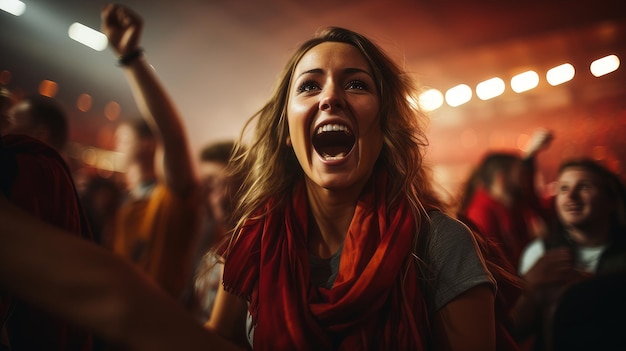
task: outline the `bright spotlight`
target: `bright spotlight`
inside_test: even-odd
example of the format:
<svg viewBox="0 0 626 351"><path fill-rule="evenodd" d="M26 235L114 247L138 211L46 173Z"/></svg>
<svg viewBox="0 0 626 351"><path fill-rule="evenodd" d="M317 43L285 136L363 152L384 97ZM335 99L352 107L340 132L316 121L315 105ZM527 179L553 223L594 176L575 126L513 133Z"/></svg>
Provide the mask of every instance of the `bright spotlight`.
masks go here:
<svg viewBox="0 0 626 351"><path fill-rule="evenodd" d="M420 94L419 99L419 104L422 109L427 112L435 110L440 107L441 107L444 101L443 94L439 90L435 89L430 89Z"/></svg>
<svg viewBox="0 0 626 351"><path fill-rule="evenodd" d="M596 60L591 63L590 68L591 73L596 77L602 76L612 72L618 69L620 65L620 59L615 55L609 55L602 58Z"/></svg>
<svg viewBox="0 0 626 351"><path fill-rule="evenodd" d="M467 84L461 84L449 89L445 94L445 99L449 106L456 107L466 103L471 100L472 94L472 90Z"/></svg>
<svg viewBox="0 0 626 351"><path fill-rule="evenodd" d="M2 10L13 15L17 16L21 16L25 11L26 6L22 1L14 0L0 0L0 10Z"/></svg>
<svg viewBox="0 0 626 351"><path fill-rule="evenodd" d="M478 84L476 88L476 95L482 100L488 100L492 98L496 97L502 94L505 89L505 83L501 78L495 77L488 80L486 80Z"/></svg>
<svg viewBox="0 0 626 351"><path fill-rule="evenodd" d="M574 78L575 72L574 66L568 63L560 65L548 70L546 77L548 83L554 86L564 83Z"/></svg>
<svg viewBox="0 0 626 351"><path fill-rule="evenodd" d="M519 74L511 78L511 87L514 92L519 93L527 91L532 89L538 86L539 80L539 76L536 72L531 70L532 71L527 71Z"/></svg>
<svg viewBox="0 0 626 351"><path fill-rule="evenodd" d="M77 22L75 22L69 27L68 34L70 38L97 51L102 51L107 48L108 42L107 37L102 33L89 27Z"/></svg>

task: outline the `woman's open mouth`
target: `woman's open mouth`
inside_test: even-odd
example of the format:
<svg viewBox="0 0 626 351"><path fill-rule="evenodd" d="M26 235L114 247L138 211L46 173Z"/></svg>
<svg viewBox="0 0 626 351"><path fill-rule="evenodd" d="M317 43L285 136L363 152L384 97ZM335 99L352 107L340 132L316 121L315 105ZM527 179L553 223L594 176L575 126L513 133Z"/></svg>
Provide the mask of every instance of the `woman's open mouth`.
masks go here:
<svg viewBox="0 0 626 351"><path fill-rule="evenodd" d="M336 160L341 159L347 155L351 151L355 144L356 140L354 135L348 126L340 124L327 124L318 127L313 136L312 141L313 146L317 153L325 160Z"/></svg>

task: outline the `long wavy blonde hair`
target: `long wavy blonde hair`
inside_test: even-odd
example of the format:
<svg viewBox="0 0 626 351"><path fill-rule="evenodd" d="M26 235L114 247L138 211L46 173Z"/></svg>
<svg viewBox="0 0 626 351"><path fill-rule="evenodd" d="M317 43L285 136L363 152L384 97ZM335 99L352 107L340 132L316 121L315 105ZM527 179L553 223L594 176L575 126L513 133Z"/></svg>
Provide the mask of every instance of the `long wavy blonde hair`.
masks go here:
<svg viewBox="0 0 626 351"><path fill-rule="evenodd" d="M264 205L269 197L278 197L277 205L291 197L291 190L295 182L303 177L303 172L292 149L287 146L288 128L286 112L290 86L296 65L310 49L324 42L339 42L351 45L359 50L370 66L380 95L381 126L384 142L376 167L386 167L391 187L389 200L391 204L400 196L406 196L417 214L418 226L427 209L442 206L432 188L426 168L422 165L424 148L427 144L423 124L427 121L427 117L416 104L418 91L413 79L396 64L375 44L364 36L344 28L330 27L319 32L316 36L302 44L287 63L281 74L277 85L269 101L245 125L235 149L235 155L227 170L240 186L232 193L233 207L230 212L229 226L235 232Z"/></svg>

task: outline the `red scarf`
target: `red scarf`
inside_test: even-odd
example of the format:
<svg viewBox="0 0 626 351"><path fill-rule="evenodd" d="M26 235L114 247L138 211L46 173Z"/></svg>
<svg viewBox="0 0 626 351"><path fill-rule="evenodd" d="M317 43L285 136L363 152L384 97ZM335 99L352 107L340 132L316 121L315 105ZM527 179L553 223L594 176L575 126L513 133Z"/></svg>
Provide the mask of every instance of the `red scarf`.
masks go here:
<svg viewBox="0 0 626 351"><path fill-rule="evenodd" d="M416 265L410 255L416 233L414 217L406 200L402 199L393 211L389 211L386 202L386 174L382 172L372 177L365 187L359 199L342 251L338 275L332 289L311 286L309 278L309 253L307 248L308 204L303 181L297 185L291 202L284 206L274 208L275 200L269 200L265 210L272 209L267 215L255 220L251 219L245 224L227 255L224 276L224 285L228 291L249 300L254 329L254 350L426 350L429 329L426 309L418 280Z"/></svg>

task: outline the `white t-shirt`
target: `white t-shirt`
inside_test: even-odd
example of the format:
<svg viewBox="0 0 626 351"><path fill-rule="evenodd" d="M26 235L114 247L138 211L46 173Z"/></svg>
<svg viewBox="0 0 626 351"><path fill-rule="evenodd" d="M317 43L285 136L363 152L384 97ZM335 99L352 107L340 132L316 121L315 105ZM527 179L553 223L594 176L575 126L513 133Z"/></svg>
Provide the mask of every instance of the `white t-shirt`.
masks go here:
<svg viewBox="0 0 626 351"><path fill-rule="evenodd" d="M600 257L606 248L606 244L601 246L587 247L577 247L576 264L581 270L592 273L595 273L597 269ZM542 239L534 239L525 249L522 255L519 271L520 275L524 275L532 268L539 258L543 256L545 252L545 248Z"/></svg>

